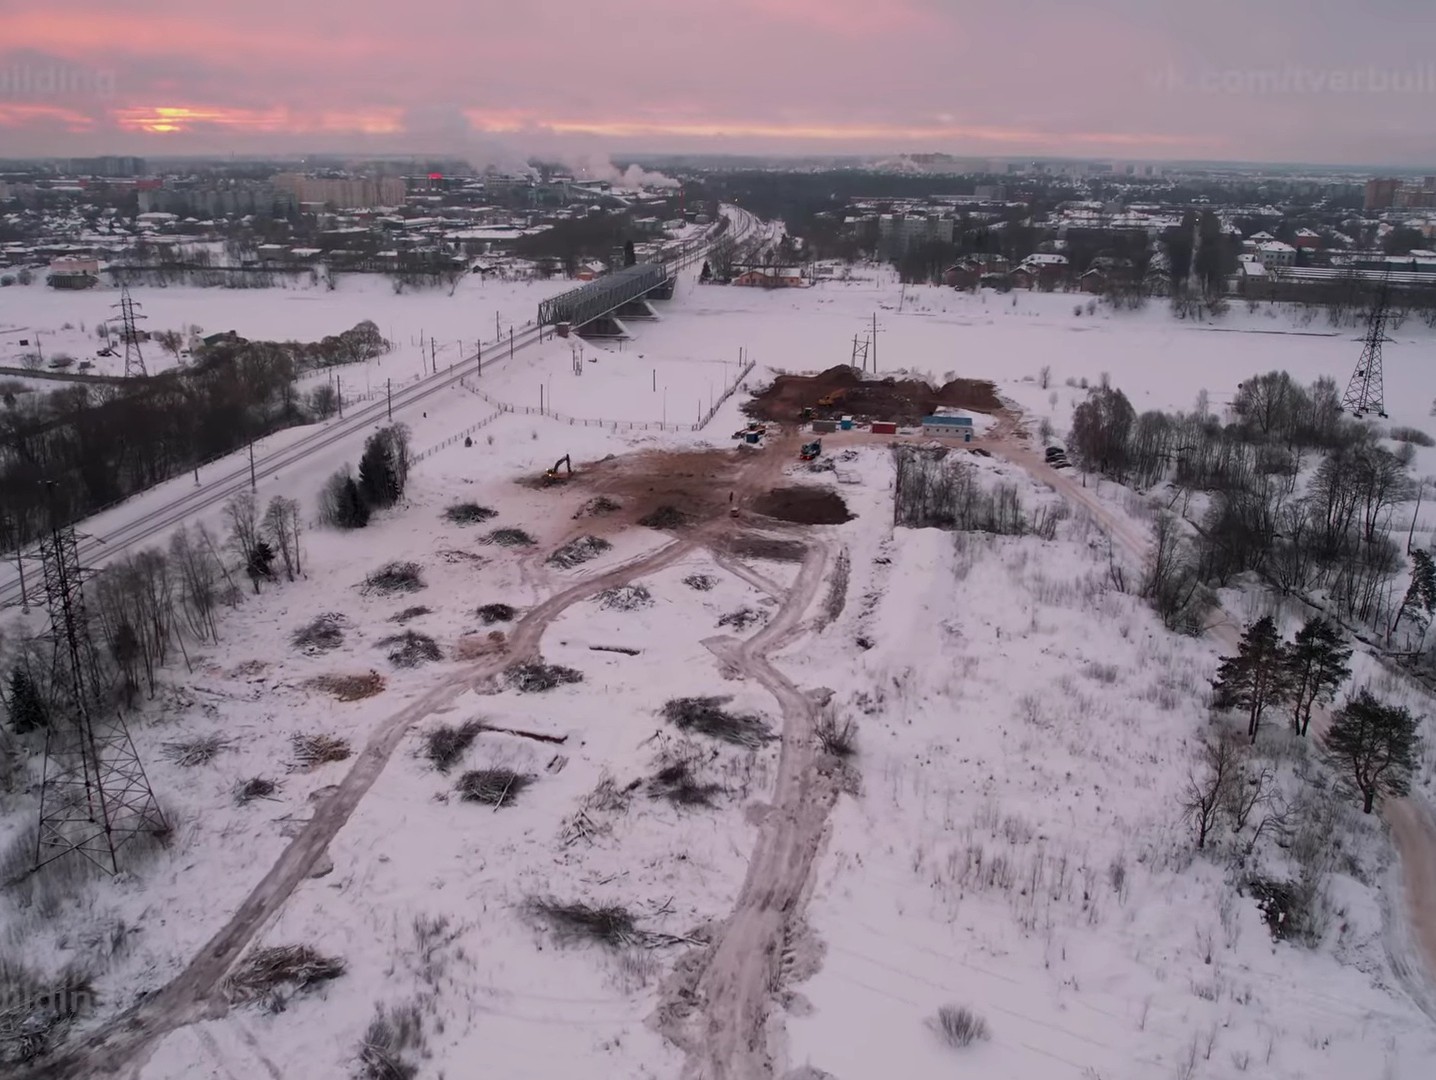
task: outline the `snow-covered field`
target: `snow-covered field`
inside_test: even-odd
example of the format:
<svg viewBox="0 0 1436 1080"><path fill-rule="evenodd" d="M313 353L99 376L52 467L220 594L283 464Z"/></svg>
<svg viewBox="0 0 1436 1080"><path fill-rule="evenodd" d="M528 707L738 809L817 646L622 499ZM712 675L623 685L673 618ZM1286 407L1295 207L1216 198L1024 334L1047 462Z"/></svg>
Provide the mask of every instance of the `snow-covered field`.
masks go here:
<svg viewBox="0 0 1436 1080"><path fill-rule="evenodd" d="M285 286L266 289L232 289L183 286L132 288L141 329L155 333L171 329L185 334L196 325L204 335L232 330L251 340L315 342L371 319L394 347L394 352L368 364L366 372L347 367L342 373L354 388L367 377L372 385L382 385L385 376L398 381L421 373L430 360L429 339L433 339L438 368L472 355L478 340L489 341L535 319L539 302L578 284L565 279L508 281L473 275L462 278L452 295L448 287L408 288L398 294L389 278L371 274L340 274L333 289L304 277ZM78 361L90 360L93 374L123 374L123 347L112 358L95 355L104 344L95 330L102 322L118 326L120 289L104 286L82 291L54 290L41 281L0 290L0 365L16 366L21 353L32 351L37 331L44 356L66 351ZM177 359L154 342L142 343L147 370L154 372L172 366ZM21 338L30 339L30 347L18 346Z"/></svg>
<svg viewBox="0 0 1436 1080"><path fill-rule="evenodd" d="M586 463L643 448L730 444L739 397L700 434L623 430L510 413L418 463L406 506L356 534L308 531L306 577L270 588L222 616L221 644L170 668L163 692L134 716L136 742L178 830L173 844L122 880L94 880L73 900L0 908L3 949L50 975L72 960L101 957L96 1025L173 978L237 908L356 760L291 772L291 735L326 733L363 746L413 722L309 877L255 934L254 945L307 944L346 961L347 972L273 1013L238 1005L168 1034L141 1071L144 1079L351 1074L375 1010L414 1007L424 1021L423 1075L467 1075L481 1065L517 1078L680 1075L685 1052L663 1035L676 967L691 962L733 909L774 794L778 744L748 750L678 733L657 712L673 696L733 695L731 706L781 728L780 703L704 644L718 635L749 636L778 610L796 566L750 560L742 578L699 542L638 577L654 603L626 613L580 597L543 629L543 658L583 671L584 681L537 695L490 687L473 674L492 658L478 606L502 601L525 613L584 578L666 550L669 535L582 516ZM827 584L771 662L803 690L825 688L859 733L807 896L806 931L788 942L771 1028L777 1076L806 1064L838 1077L978 1075L996 1077L1425 1077L1436 1054L1436 1031L1399 987L1382 942L1386 844L1373 822L1346 822L1356 857L1330 880L1334 916L1318 948L1273 942L1256 909L1213 860L1193 856L1174 801L1208 721L1205 700L1218 646L1170 636L1139 602L1109 588L1107 545L1079 513L1047 541L893 529L888 456L867 448L844 467L861 482L838 486L857 519L813 531L848 557L846 586ZM1062 425L1084 379L1109 375L1139 407L1187 408L1203 388L1218 408L1243 376L1276 368L1345 381L1360 347L1356 337L1237 308L1217 325L1176 323L1166 310L1073 316L1078 297L901 289L887 278L786 293L685 284L624 346L586 344L578 376L569 342L546 342L488 370L475 383L498 402L548 407L577 420L684 423L732 378L740 346L765 369L814 370L842 363L877 310L880 369L994 378L1003 394ZM471 331L436 314L464 308L441 294L346 296L307 297L210 290L210 317L169 316L258 337L313 337L371 316L387 332L490 338L494 306L470 296ZM528 909L531 897L626 905L654 948L563 945ZM1390 422L1423 426L1436 385L1425 328L1407 325L1387 351ZM460 387L402 418L423 452L494 412L489 403ZM460 801L453 787L462 771L497 766L533 776L533 784L499 809ZM563 742L484 730L447 775L420 756L428 730L473 719ZM287 472L260 478L260 498L283 492L305 501L357 448L340 445ZM715 788L708 808L651 797L647 781L678 756ZM957 1053L926 1025L944 1004L968 1005L988 1021L991 1039ZM445 659L413 670L393 667L378 641L407 627L435 637ZM427 587L402 597L363 595L362 578L393 558L420 562ZM343 704L304 684L316 675L373 671L388 681L378 696ZM590 531L614 544L592 564L560 571L542 561L563 539ZM288 636L324 611L345 617L343 645L306 656ZM210 733L231 741L210 764L185 768L168 759L166 744ZM543 493L516 484L570 453L580 469L575 484ZM984 473L1016 483L1030 508L1057 500L1013 467L982 461ZM33 804L13 796L0 823L0 842L13 843L32 826ZM443 520L444 508L471 499L497 510L494 521L465 528ZM493 526L523 527L537 539L532 552L478 543ZM234 785L260 775L283 782L273 797L235 806ZM718 621L745 607L759 620L741 631ZM415 604L432 609L401 627L391 618ZM165 292L142 294L153 326ZM1057 404L1034 380L1049 365ZM593 799L605 778L628 794ZM111 514L143 513L157 492ZM700 572L714 581L704 592L683 580ZM40 630L38 612L6 629Z"/></svg>

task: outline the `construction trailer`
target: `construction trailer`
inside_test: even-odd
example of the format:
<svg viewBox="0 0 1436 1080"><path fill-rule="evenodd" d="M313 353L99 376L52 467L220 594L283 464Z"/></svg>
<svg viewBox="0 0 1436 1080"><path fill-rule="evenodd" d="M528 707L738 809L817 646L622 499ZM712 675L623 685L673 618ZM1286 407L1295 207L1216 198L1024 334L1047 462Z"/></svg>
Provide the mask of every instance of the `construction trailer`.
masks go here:
<svg viewBox="0 0 1436 1080"><path fill-rule="evenodd" d="M933 415L924 418L922 425L922 435L958 440L968 443L972 442L975 431L972 417L963 416Z"/></svg>

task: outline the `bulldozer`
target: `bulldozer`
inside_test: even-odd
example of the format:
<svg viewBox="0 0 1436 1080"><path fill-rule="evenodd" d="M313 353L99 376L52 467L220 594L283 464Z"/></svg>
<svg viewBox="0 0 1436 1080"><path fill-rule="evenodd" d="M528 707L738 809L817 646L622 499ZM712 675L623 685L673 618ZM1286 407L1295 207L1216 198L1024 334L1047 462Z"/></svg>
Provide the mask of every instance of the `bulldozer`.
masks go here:
<svg viewBox="0 0 1436 1080"><path fill-rule="evenodd" d="M817 459L821 453L821 440L815 440L802 445L799 455L801 461L812 461Z"/></svg>
<svg viewBox="0 0 1436 1080"><path fill-rule="evenodd" d="M543 474L542 480L543 486L548 486L565 481L573 475L570 456L566 455L555 462L554 466ZM560 472L561 466L564 472Z"/></svg>

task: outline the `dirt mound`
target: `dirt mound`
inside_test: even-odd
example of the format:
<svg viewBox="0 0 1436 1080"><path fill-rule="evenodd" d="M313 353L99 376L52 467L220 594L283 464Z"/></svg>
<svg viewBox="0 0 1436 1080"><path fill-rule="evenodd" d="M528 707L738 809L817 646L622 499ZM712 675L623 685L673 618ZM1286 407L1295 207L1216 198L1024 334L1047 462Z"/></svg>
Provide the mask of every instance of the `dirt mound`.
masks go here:
<svg viewBox="0 0 1436 1080"><path fill-rule="evenodd" d="M783 375L743 405L743 411L751 417L782 422L798 422L805 407L812 409L815 419L834 419L847 414L861 420L879 420L914 425L941 406L962 408L983 412L997 412L1002 406L992 383L980 380L956 379L937 389L922 380L890 378L864 381L861 371L843 364L814 376Z"/></svg>
<svg viewBox="0 0 1436 1080"><path fill-rule="evenodd" d="M729 492L736 486L741 459L733 449L706 450L645 451L599 462L588 468L575 480L622 504L622 511L593 521L594 532L607 531L631 522L663 530L695 525L727 512Z"/></svg>
<svg viewBox="0 0 1436 1080"><path fill-rule="evenodd" d="M841 524L852 518L842 497L829 489L817 487L789 487L771 490L754 501L754 510L758 513L780 520L800 524Z"/></svg>

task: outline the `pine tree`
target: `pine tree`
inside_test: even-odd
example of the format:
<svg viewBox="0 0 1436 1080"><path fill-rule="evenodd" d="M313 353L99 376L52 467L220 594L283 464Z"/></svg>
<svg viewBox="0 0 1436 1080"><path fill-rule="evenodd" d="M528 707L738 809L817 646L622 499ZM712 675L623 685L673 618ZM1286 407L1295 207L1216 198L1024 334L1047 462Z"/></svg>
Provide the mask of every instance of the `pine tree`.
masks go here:
<svg viewBox="0 0 1436 1080"><path fill-rule="evenodd" d="M251 550L246 563L246 571L251 578L257 593L259 579L269 579L273 577L273 566L276 554L271 545L265 540L259 540Z"/></svg>
<svg viewBox="0 0 1436 1080"><path fill-rule="evenodd" d="M339 494L339 524L345 528L353 529L366 527L370 518L370 510L359 486L351 476L346 478Z"/></svg>
<svg viewBox="0 0 1436 1080"><path fill-rule="evenodd" d="M1363 689L1338 712L1323 739L1324 754L1333 767L1342 770L1361 796L1365 813L1371 813L1378 796L1400 796L1409 792L1410 776L1416 764L1417 720L1405 707L1384 705Z"/></svg>
<svg viewBox="0 0 1436 1080"><path fill-rule="evenodd" d="M385 441L377 434L367 440L358 468L358 484L364 500L371 508L384 508L392 505L396 501L392 462Z"/></svg>
<svg viewBox="0 0 1436 1080"><path fill-rule="evenodd" d="M1285 701L1289 695L1286 661L1286 650L1271 616L1265 616L1247 628L1240 642L1237 657L1223 657L1214 684L1214 708L1242 710L1248 718L1248 737L1255 743L1263 714L1267 708Z"/></svg>
<svg viewBox="0 0 1436 1080"><path fill-rule="evenodd" d="M1286 656L1287 678L1291 695L1293 731L1306 736L1313 708L1317 703L1333 701L1337 691L1350 675L1349 661L1353 651L1344 644L1337 627L1318 616L1308 620L1295 636L1294 644L1288 648Z"/></svg>
<svg viewBox="0 0 1436 1080"><path fill-rule="evenodd" d="M16 734L25 734L47 726L48 720L46 708L29 673L24 668L14 668L11 673L6 700L11 725Z"/></svg>
<svg viewBox="0 0 1436 1080"><path fill-rule="evenodd" d="M710 282L713 276L713 273L709 262L705 260L701 268L699 280L703 282Z"/></svg>

